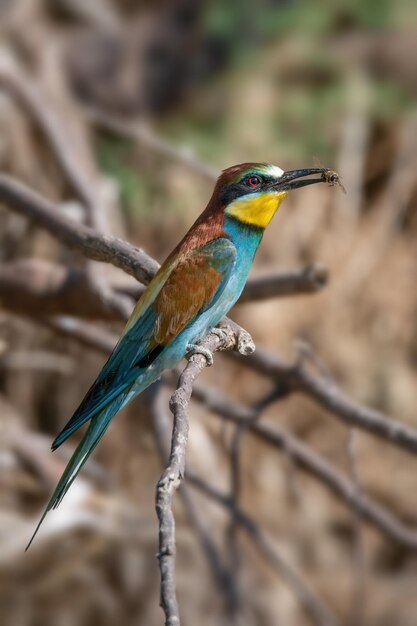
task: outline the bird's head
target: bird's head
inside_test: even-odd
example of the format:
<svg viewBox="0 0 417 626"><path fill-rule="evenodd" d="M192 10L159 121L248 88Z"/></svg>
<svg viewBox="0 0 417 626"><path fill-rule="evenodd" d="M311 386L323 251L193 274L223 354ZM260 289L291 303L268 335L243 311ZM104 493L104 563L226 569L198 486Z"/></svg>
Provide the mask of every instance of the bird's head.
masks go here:
<svg viewBox="0 0 417 626"><path fill-rule="evenodd" d="M337 174L325 168L314 168L285 171L275 165L255 163L244 163L224 170L217 183L213 196L217 205L224 211L225 215L236 219L244 223L261 228L266 228L282 202L291 190L315 183L326 182L333 184L338 182Z"/></svg>

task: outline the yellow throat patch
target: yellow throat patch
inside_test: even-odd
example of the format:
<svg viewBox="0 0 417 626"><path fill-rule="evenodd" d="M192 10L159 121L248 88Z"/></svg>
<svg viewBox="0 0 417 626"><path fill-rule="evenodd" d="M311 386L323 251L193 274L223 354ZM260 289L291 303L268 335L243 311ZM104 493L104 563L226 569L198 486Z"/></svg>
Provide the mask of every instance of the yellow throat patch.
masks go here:
<svg viewBox="0 0 417 626"><path fill-rule="evenodd" d="M252 225L261 228L266 228L269 224L279 207L288 194L288 192L267 192L257 195L240 198L231 203L226 210L226 214L231 216L244 223Z"/></svg>

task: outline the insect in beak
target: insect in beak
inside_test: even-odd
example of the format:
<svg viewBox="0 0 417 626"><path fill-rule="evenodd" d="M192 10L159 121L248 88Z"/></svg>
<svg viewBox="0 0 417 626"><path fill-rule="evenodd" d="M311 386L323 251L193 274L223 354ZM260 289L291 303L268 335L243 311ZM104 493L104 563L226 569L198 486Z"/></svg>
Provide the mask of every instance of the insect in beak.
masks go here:
<svg viewBox="0 0 417 626"><path fill-rule="evenodd" d="M279 191L288 191L294 189L299 188L313 184L324 182L332 186L338 185L346 193L339 176L336 172L328 168L308 168L306 169L302 169L286 171L274 185L275 189Z"/></svg>

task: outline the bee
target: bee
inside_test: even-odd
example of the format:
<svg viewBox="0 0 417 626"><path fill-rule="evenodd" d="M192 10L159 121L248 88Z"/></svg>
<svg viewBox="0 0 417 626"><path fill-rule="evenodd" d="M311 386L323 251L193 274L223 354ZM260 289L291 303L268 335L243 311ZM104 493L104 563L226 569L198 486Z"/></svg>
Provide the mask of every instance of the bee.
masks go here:
<svg viewBox="0 0 417 626"><path fill-rule="evenodd" d="M321 177L322 181L328 183L329 186L339 186L343 193L347 193L345 188L341 181L339 174L335 171L328 168L324 167L322 163L319 163L318 159L314 158L315 165L321 168Z"/></svg>
<svg viewBox="0 0 417 626"><path fill-rule="evenodd" d="M322 180L327 183L328 183L329 186L339 186L343 192L343 193L347 193L345 188L341 181L339 174L335 171L327 168L323 168L322 175Z"/></svg>

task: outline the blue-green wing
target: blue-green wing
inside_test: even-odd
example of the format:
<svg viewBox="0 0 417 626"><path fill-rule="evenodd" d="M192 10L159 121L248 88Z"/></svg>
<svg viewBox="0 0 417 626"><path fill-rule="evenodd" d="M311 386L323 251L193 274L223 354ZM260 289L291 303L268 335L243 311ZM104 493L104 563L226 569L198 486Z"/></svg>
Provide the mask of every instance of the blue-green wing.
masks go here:
<svg viewBox="0 0 417 626"><path fill-rule="evenodd" d="M127 391L138 376L141 369L146 369L190 322L201 312L214 304L221 294L235 264L236 250L232 242L225 238L218 238L162 267L140 299L116 347L75 413L51 445L54 450L58 447L82 425L99 413L111 402Z"/></svg>

